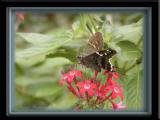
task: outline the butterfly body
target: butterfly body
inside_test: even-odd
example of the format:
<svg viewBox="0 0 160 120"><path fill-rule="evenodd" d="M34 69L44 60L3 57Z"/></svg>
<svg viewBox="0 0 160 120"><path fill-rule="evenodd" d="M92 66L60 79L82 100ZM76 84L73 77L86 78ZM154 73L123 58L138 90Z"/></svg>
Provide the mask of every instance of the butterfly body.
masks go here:
<svg viewBox="0 0 160 120"><path fill-rule="evenodd" d="M87 67L88 68L90 68L99 72L100 72L102 68L110 71L113 71L112 66L111 62L110 64L110 58L111 60L112 56L116 54L116 51L111 49L105 50L103 48L103 41L102 34L99 32L95 33L93 36L92 35L88 41L88 43L86 49L86 53L87 53L86 55L81 57L79 56L77 57L80 63L81 64Z"/></svg>

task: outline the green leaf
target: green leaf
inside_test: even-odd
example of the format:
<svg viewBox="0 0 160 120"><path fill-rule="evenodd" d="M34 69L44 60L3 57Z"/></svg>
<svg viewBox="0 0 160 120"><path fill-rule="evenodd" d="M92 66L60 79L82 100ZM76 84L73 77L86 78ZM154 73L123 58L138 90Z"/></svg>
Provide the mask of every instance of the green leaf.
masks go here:
<svg viewBox="0 0 160 120"><path fill-rule="evenodd" d="M136 59L140 57L141 55L141 53L138 47L133 43L129 41L120 41L122 42L118 42L117 44L121 49L121 54L124 58L129 60L132 59Z"/></svg>
<svg viewBox="0 0 160 120"><path fill-rule="evenodd" d="M75 96L70 93L66 92L68 93L65 92L63 95L63 97L58 101L52 103L48 108L49 109L56 109L57 111L57 109L61 110L65 110L69 109L74 110L70 108L74 107L75 104L78 100Z"/></svg>
<svg viewBox="0 0 160 120"><path fill-rule="evenodd" d="M60 36L56 38L53 39L55 40L50 40L44 43L42 43L38 45L28 48L18 52L16 52L16 62L20 64L21 65L30 66L42 61L45 59L46 55L48 55L52 53L53 54L56 50L58 48L62 46L65 46L65 44L71 42L72 40L72 35L67 35L69 36L64 35L62 36L60 38Z"/></svg>
<svg viewBox="0 0 160 120"><path fill-rule="evenodd" d="M17 111L31 108L33 111L33 106L36 106L38 109L38 105L39 106L43 107L42 106L45 108L46 105L47 107L48 102L43 99L40 99L30 95L22 94L20 91L16 90L16 99L14 103L15 104L15 108L12 109L16 111Z"/></svg>
<svg viewBox="0 0 160 120"><path fill-rule="evenodd" d="M58 84L55 84L54 81L50 81L50 82L46 80L47 81L44 80L42 81L38 81L32 84L28 84L30 85L26 86L26 90L28 93L37 97L43 97L51 95L57 94L61 88L61 87L58 86Z"/></svg>
<svg viewBox="0 0 160 120"><path fill-rule="evenodd" d="M59 71L58 72L59 69L57 67L63 66L67 64L71 64L72 62L68 59L67 59L64 57L57 57L53 58L49 58L45 60L47 61L43 62L45 63L39 66L33 67L30 71L33 73L37 73L42 75L45 74L49 74L49 73L53 74L53 70L54 72L55 68L58 73Z"/></svg>
<svg viewBox="0 0 160 120"><path fill-rule="evenodd" d="M117 42L125 40L128 40L136 44L141 37L143 36L143 32L142 27L143 29L143 25L142 23L143 19L141 19L136 23L135 23L128 25L121 26L117 27L117 26L113 28L112 33L112 40L110 41L115 42Z"/></svg>
<svg viewBox="0 0 160 120"><path fill-rule="evenodd" d="M143 91L142 82L143 78L142 80L142 72L137 70L138 72L135 74L133 76L133 73L131 77L130 75L128 80L127 78L127 82L125 86L126 90L126 96L125 94L127 107L129 109L136 110L140 110L144 107L142 101L142 99L143 97L141 92Z"/></svg>
<svg viewBox="0 0 160 120"><path fill-rule="evenodd" d="M76 50L72 48L68 48L64 47L65 48L61 48L57 50L54 54L47 55L47 58L59 57L63 57L69 60L70 61L72 61L69 63L73 62L77 62L77 57L76 59L77 51Z"/></svg>
<svg viewBox="0 0 160 120"><path fill-rule="evenodd" d="M36 45L40 44L45 43L55 38L52 37L54 36L48 35L46 35L38 33L16 33L16 35L20 37L26 41L32 44Z"/></svg>

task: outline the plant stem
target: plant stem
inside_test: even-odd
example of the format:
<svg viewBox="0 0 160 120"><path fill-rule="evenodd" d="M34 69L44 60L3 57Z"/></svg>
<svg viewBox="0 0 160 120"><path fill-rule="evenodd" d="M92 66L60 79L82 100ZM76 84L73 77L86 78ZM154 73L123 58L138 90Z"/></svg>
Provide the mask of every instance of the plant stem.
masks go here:
<svg viewBox="0 0 160 120"><path fill-rule="evenodd" d="M138 48L139 46L142 41L142 37L143 38L142 36L137 43L138 44L136 44Z"/></svg>
<svg viewBox="0 0 160 120"><path fill-rule="evenodd" d="M76 84L77 84L77 78L76 80L76 77L74 81L75 83ZM76 87L79 93L79 91L80 91L78 87L77 86L77 85L76 86Z"/></svg>
<svg viewBox="0 0 160 120"><path fill-rule="evenodd" d="M126 61L123 66L122 69L125 69L128 63L128 61Z"/></svg>
<svg viewBox="0 0 160 120"><path fill-rule="evenodd" d="M136 62L130 66L130 67L125 70L125 73L132 69L133 68L137 65L141 63L141 58L137 59L139 60L136 60ZM137 61L140 61L140 62L137 63Z"/></svg>
<svg viewBox="0 0 160 120"><path fill-rule="evenodd" d="M99 99L98 95L95 101L95 103L96 105Z"/></svg>
<svg viewBox="0 0 160 120"><path fill-rule="evenodd" d="M93 19L89 14L88 17L89 15L89 19L93 27L95 32L99 31L98 30L95 25Z"/></svg>
<svg viewBox="0 0 160 120"><path fill-rule="evenodd" d="M136 66L136 62L135 64L133 64L128 68L125 70L125 74L127 72Z"/></svg>
<svg viewBox="0 0 160 120"><path fill-rule="evenodd" d="M105 99L101 100L98 104L101 104L102 103L110 97L112 93L110 93Z"/></svg>
<svg viewBox="0 0 160 120"><path fill-rule="evenodd" d="M86 91L87 102L88 106L90 106L89 103L89 97L87 92Z"/></svg>

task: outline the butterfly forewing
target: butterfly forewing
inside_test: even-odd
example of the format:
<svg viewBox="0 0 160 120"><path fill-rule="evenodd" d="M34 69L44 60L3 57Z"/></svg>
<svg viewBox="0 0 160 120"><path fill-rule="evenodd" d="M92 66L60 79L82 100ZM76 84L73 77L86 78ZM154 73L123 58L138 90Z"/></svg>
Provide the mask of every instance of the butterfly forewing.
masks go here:
<svg viewBox="0 0 160 120"><path fill-rule="evenodd" d="M101 33L100 32L96 32L94 35L89 38L87 45L85 49L86 54L88 54L88 55L93 53L97 51L101 51L102 50L104 45L103 46L104 42L103 44L103 38Z"/></svg>

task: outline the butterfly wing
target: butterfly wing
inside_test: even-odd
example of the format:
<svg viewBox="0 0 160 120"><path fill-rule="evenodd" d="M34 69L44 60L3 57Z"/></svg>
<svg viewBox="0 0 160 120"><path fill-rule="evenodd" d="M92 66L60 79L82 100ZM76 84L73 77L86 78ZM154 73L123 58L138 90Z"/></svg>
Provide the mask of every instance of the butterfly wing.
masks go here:
<svg viewBox="0 0 160 120"><path fill-rule="evenodd" d="M80 63L88 68L90 68L99 72L101 71L101 68L98 64L98 58L97 60L98 56L96 53L92 53L94 54L91 54L87 56L83 57L79 57L78 60L79 58Z"/></svg>
<svg viewBox="0 0 160 120"><path fill-rule="evenodd" d="M109 60L106 60L105 64L103 69L105 69L109 71L112 71L112 65Z"/></svg>
<svg viewBox="0 0 160 120"><path fill-rule="evenodd" d="M101 51L102 50L104 45L103 44L103 38L101 33L100 32L96 32L94 35L89 38L85 51L87 56L88 55L94 53L97 51Z"/></svg>
<svg viewBox="0 0 160 120"><path fill-rule="evenodd" d="M101 68L111 71L113 71L111 62L110 61L110 60L112 57L113 56L116 54L116 51L111 49L107 50L104 50L99 52L99 54L104 55L102 56L98 56L101 57L97 59L99 59L98 63Z"/></svg>

